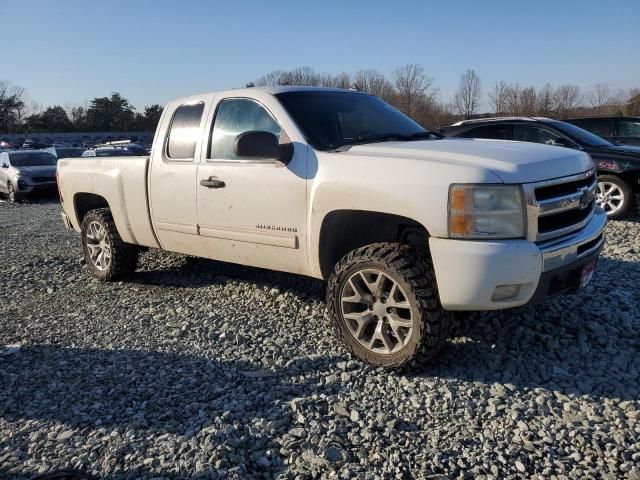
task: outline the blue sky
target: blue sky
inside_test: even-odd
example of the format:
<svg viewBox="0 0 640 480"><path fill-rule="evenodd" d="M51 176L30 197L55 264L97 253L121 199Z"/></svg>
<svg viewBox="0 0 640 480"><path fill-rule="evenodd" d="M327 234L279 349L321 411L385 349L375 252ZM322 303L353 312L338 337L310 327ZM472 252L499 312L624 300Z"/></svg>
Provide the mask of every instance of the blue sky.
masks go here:
<svg viewBox="0 0 640 480"><path fill-rule="evenodd" d="M497 79L529 85L573 83L589 90L597 83L607 83L611 89L640 87L640 0L581 1L393 1L232 1L158 0L60 1L0 0L0 14L3 43L0 78L25 88L32 99L42 105L80 103L118 90L138 107L194 93L241 86L267 72L305 65L328 74L373 67L388 75L397 67L410 63L422 64L441 91L441 100L450 101L462 73L469 67L480 73L485 93Z"/></svg>

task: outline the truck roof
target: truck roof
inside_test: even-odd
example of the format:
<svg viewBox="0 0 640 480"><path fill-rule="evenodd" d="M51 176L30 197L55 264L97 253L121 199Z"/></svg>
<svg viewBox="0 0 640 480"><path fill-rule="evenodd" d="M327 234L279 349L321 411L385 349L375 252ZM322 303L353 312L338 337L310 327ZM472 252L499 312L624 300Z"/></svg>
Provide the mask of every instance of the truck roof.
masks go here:
<svg viewBox="0 0 640 480"><path fill-rule="evenodd" d="M359 92L355 90L338 88L315 86L257 86L255 87L249 87L207 92L180 98L173 99L169 104L180 104L199 101L208 96L212 96L217 94L232 95L251 95L252 92L260 91L275 95L281 93L301 91L345 92L367 94L364 92Z"/></svg>

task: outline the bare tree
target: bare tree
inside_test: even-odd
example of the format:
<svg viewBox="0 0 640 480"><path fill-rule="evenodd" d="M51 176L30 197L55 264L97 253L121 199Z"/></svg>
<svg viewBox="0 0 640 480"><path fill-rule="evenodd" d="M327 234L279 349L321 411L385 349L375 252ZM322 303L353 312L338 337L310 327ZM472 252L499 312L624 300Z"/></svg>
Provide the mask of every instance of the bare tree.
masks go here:
<svg viewBox="0 0 640 480"><path fill-rule="evenodd" d="M521 114L520 101L521 87L519 83L515 83L508 86L506 94L506 106L507 112L511 115L515 116Z"/></svg>
<svg viewBox="0 0 640 480"><path fill-rule="evenodd" d="M269 73L259 78L253 83L257 86L278 85L291 85L314 86L318 86L322 84L322 76L309 67L298 67L289 71L284 71L280 70Z"/></svg>
<svg viewBox="0 0 640 480"><path fill-rule="evenodd" d="M537 114L543 116L552 116L554 108L554 95L555 95L553 87L547 82L539 91L537 97Z"/></svg>
<svg viewBox="0 0 640 480"><path fill-rule="evenodd" d="M488 93L490 103L497 117L505 113L507 108L507 100L508 86L505 81L499 81L501 82L496 82L492 91Z"/></svg>
<svg viewBox="0 0 640 480"><path fill-rule="evenodd" d="M610 103L611 97L610 91L609 87L605 84L596 84L594 89L590 93L588 97L589 102L595 111L595 113L603 113L606 106Z"/></svg>
<svg viewBox="0 0 640 480"><path fill-rule="evenodd" d="M640 115L640 88L636 88L630 90L628 97L625 108L625 112L627 115L638 116Z"/></svg>
<svg viewBox="0 0 640 480"><path fill-rule="evenodd" d="M342 88L346 89L352 87L352 82L351 77L348 73L344 72L336 75L326 74L320 75L320 86Z"/></svg>
<svg viewBox="0 0 640 480"><path fill-rule="evenodd" d="M481 82L480 78L474 70L469 69L461 76L458 89L454 97L454 102L457 112L466 119L471 118L476 112L481 100Z"/></svg>
<svg viewBox="0 0 640 480"><path fill-rule="evenodd" d="M403 67L399 68L393 72L393 76L397 95L396 99L397 105L405 114L417 120L421 113L422 114L436 103L438 91L433 86L433 78L428 76L421 65L411 64Z"/></svg>
<svg viewBox="0 0 640 480"><path fill-rule="evenodd" d="M354 84L358 90L377 96L388 102L392 102L394 95L394 87L383 74L373 69L361 70L355 73L354 78Z"/></svg>
<svg viewBox="0 0 640 480"><path fill-rule="evenodd" d="M570 84L564 84L556 89L554 97L555 108L558 116L563 119L567 119L580 104L582 100L582 95L578 86Z"/></svg>
<svg viewBox="0 0 640 480"><path fill-rule="evenodd" d="M519 114L526 116L535 116L537 112L537 93L535 87L531 86L522 89L520 93L519 104Z"/></svg>

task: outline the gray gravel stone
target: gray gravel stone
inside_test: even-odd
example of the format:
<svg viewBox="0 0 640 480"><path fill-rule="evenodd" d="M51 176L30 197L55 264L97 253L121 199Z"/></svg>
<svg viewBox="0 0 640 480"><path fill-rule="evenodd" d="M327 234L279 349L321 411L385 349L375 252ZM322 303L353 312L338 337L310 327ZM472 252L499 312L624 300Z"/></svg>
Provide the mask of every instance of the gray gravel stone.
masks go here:
<svg viewBox="0 0 640 480"><path fill-rule="evenodd" d="M635 218L609 223L606 246L591 285L578 294L511 311L462 315L460 329L437 361L407 376L366 366L348 357L334 338L325 316L323 283L304 278L155 251L143 253L137 273L127 281L105 285L90 277L82 263L79 237L61 227L57 202L39 201L18 205L0 204L0 478L31 479L36 473L72 468L97 478L305 479L309 478L372 479L401 478L639 478L640 439L640 222Z"/></svg>

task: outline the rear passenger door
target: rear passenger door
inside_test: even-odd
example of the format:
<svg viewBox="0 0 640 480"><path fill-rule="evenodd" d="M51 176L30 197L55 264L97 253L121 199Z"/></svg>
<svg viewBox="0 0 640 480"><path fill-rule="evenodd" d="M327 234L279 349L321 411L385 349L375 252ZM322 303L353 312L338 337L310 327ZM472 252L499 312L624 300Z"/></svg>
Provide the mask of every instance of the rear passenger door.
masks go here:
<svg viewBox="0 0 640 480"><path fill-rule="evenodd" d="M196 194L196 179L198 163L204 130L205 116L205 99L178 105L168 119L164 117L157 129L162 138L157 138L154 143L149 174L149 191L151 215L157 236L163 249L195 255L204 256L204 249L198 233ZM167 109L171 113L171 105Z"/></svg>

